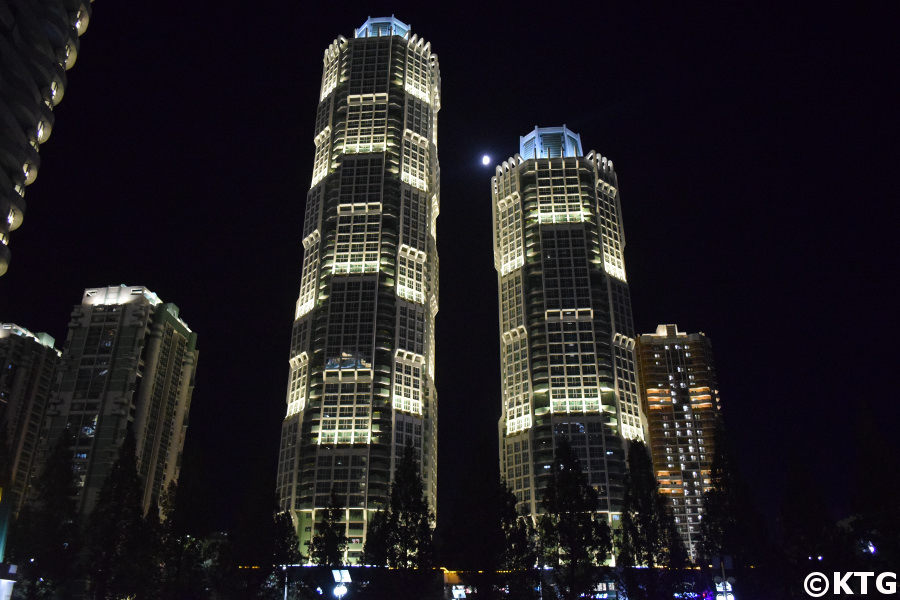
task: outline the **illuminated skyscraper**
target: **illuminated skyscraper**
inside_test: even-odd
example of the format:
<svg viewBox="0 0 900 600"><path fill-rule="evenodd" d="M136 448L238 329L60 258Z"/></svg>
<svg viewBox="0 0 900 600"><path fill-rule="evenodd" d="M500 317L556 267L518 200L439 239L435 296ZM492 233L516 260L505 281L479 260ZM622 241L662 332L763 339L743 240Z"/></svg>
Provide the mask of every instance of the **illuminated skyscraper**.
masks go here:
<svg viewBox="0 0 900 600"><path fill-rule="evenodd" d="M670 502L679 532L692 559L697 558L700 523L703 512L703 494L711 488L711 465L715 447L715 423L720 405L710 339L702 333L688 334L678 331L676 325L659 325L655 334L642 334L638 339L639 376L648 424L649 447L661 492Z"/></svg>
<svg viewBox="0 0 900 600"><path fill-rule="evenodd" d="M51 393L53 381L61 353L54 347L55 339L45 333L34 334L26 329L10 323L1 323L0 328L0 424L5 427L4 440L7 444L8 482L3 482L2 499L13 515L18 514L28 489L45 410Z"/></svg>
<svg viewBox="0 0 900 600"><path fill-rule="evenodd" d="M514 491L521 507L533 515L538 514L557 439L568 437L592 483L600 491L601 509L615 522L619 517L624 469L624 438L643 439L643 427L635 376L633 325L623 258L624 239L617 179L611 161L594 152L583 155L580 136L563 127L539 128L520 138L519 153L496 168L493 184L494 260L498 276L501 350L502 412L499 424L501 475Z"/></svg>
<svg viewBox="0 0 900 600"><path fill-rule="evenodd" d="M21 225L25 210L25 187L35 180L40 164L38 149L49 138L55 121L53 109L63 98L66 86L66 71L73 66L78 55L79 39L89 24L92 0L10 0L0 4L0 276L7 270L10 255L8 247L9 233Z"/></svg>
<svg viewBox="0 0 900 600"><path fill-rule="evenodd" d="M177 305L162 302L154 293L142 286L123 286L86 289L81 304L74 307L53 395L48 405L42 445L44 454L49 453L67 428L72 439L73 468L79 485L78 510L85 517L93 510L104 482L117 458L129 425L135 437L138 474L144 487L143 508L145 512L157 506L159 496L170 481L178 479L197 362L196 335L179 316Z"/></svg>
<svg viewBox="0 0 900 600"><path fill-rule="evenodd" d="M287 412L283 422L277 484L283 508L291 511L304 551L315 532L316 511L326 506L332 493L344 508L350 545L346 559L353 564L359 559L372 512L384 508L394 467L407 444L415 448L432 510L436 500L437 400L434 385L434 321L438 308L438 262L435 240L439 201L436 117L440 106L440 78L437 57L426 42L412 33L407 25L392 17L367 19L350 40L340 36L326 49L314 140L316 148L311 187L307 194L303 233L304 258L291 344Z"/></svg>

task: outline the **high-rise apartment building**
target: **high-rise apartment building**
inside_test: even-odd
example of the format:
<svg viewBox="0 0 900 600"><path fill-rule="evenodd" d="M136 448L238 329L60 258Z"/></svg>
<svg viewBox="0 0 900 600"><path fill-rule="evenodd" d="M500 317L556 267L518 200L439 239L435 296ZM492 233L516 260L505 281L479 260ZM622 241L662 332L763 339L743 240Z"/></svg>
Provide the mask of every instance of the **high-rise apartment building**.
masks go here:
<svg viewBox="0 0 900 600"><path fill-rule="evenodd" d="M311 187L307 194L303 233L304 258L291 344L287 410L282 429L277 485L283 508L292 512L304 554L315 531L316 513L328 504L333 493L344 509L350 544L346 560L353 564L360 558L369 519L386 504L394 467L407 445L414 447L431 508L436 501L437 399L434 384L434 321L438 308L438 260L435 242L439 197L436 117L440 106L440 79L437 56L407 25L392 17L367 19L350 40L340 36L326 49L314 140L316 149Z"/></svg>
<svg viewBox="0 0 900 600"><path fill-rule="evenodd" d="M618 185L612 162L593 151L584 156L579 135L564 127L538 128L520 139L519 153L497 167L493 180L494 262L498 273L502 395L502 412L499 424L501 474L525 510L538 515L557 440L568 438L601 498L601 508L613 522L618 520L622 496L625 439L643 439L643 426L635 374L633 324L623 256L624 240Z"/></svg>
<svg viewBox="0 0 900 600"><path fill-rule="evenodd" d="M35 334L15 324L3 323L0 327L0 426L5 428L3 441L5 445L6 473L1 474L9 479L1 484L2 501L14 516L18 513L28 490L45 411L61 354L55 347L55 339L44 332Z"/></svg>
<svg viewBox="0 0 900 600"><path fill-rule="evenodd" d="M677 330L677 325L658 325L656 333L639 335L637 346L639 365L639 378L648 426L649 445L654 468L662 493L670 503L679 532L692 559L697 558L700 523L703 513L703 494L711 488L711 466L715 445L715 425L719 408L719 396L710 340L702 333L686 334Z"/></svg>
<svg viewBox="0 0 900 600"><path fill-rule="evenodd" d="M197 336L180 317L177 305L163 302L145 286L123 286L85 289L82 303L73 308L54 393L49 403L42 444L48 454L67 429L70 435L73 466L79 488L78 511L85 517L94 509L101 488L118 456L128 428L132 428L136 444L137 470L144 488L143 507L145 512L157 506L159 495L171 481L178 479L198 356Z"/></svg>
<svg viewBox="0 0 900 600"><path fill-rule="evenodd" d="M54 124L53 108L62 100L66 85L66 71L74 65L79 51L79 37L87 28L91 13L91 0L9 0L0 5L0 276L7 271L10 254L8 247L9 233L21 225L25 211L24 188L35 180L40 163L38 149L49 137Z"/></svg>

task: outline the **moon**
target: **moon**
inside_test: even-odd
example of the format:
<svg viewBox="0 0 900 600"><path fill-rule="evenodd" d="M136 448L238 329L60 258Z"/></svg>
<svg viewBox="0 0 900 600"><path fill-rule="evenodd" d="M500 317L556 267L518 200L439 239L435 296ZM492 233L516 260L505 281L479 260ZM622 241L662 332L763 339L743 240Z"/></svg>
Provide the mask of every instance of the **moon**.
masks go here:
<svg viewBox="0 0 900 600"><path fill-rule="evenodd" d="M490 164L490 156L484 154L481 160L482 164L486 166Z"/></svg>

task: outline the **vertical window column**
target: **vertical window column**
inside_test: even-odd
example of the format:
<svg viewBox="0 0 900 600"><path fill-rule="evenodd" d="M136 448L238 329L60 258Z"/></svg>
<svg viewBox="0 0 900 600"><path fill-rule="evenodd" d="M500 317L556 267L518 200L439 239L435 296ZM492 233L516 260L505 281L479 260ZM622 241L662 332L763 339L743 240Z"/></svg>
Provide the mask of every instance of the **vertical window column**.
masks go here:
<svg viewBox="0 0 900 600"><path fill-rule="evenodd" d="M372 203L368 205L358 204L339 206L336 243L332 273L376 273L379 269L379 259L381 232L381 205Z"/></svg>
<svg viewBox="0 0 900 600"><path fill-rule="evenodd" d="M424 277L426 256L424 252L417 251L402 245L397 258L397 269L396 292L399 297L420 304L424 304L425 298L425 286Z"/></svg>
<svg viewBox="0 0 900 600"><path fill-rule="evenodd" d="M407 131L404 135L403 144L401 175L402 181L423 191L428 191L428 144L427 139Z"/></svg>
<svg viewBox="0 0 900 600"><path fill-rule="evenodd" d="M308 354L304 352L290 360L291 370L291 376L289 386L289 392L287 417L297 414L305 409L306 399L306 393L308 385Z"/></svg>
<svg viewBox="0 0 900 600"><path fill-rule="evenodd" d="M423 363L422 357L399 352L395 358L394 369L393 402L395 410L414 414L422 415Z"/></svg>

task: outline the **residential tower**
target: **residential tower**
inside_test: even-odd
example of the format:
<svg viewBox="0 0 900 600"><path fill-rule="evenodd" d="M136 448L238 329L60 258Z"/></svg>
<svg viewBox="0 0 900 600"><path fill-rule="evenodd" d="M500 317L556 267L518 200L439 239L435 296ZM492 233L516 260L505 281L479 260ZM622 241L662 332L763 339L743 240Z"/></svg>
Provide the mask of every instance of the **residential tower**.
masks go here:
<svg viewBox="0 0 900 600"><path fill-rule="evenodd" d="M334 497L343 511L350 543L345 560L354 564L361 558L367 527L375 511L385 508L394 469L406 446L414 448L430 507L436 508L437 442L437 397L434 385L434 322L438 307L438 261L435 239L440 196L437 148L437 114L440 107L440 76L437 58L426 41L412 33L408 25L391 17L367 19L350 40L340 36L326 49L314 133L315 155L302 232L303 260L289 359L289 379L278 466L277 488L284 510L291 511L304 555L314 534L318 515Z"/></svg>
<svg viewBox="0 0 900 600"><path fill-rule="evenodd" d="M495 268L498 274L502 410L499 426L501 476L515 493L521 509L534 516L541 512L541 501L558 440L568 438L601 498L601 509L615 526L621 512L626 439L643 439L643 424L635 376L633 323L623 255L625 242L617 177L611 161L595 152L583 153L580 135L564 127L537 128L520 139L519 153L497 166L492 182Z"/></svg>
<svg viewBox="0 0 900 600"><path fill-rule="evenodd" d="M639 335L637 347L640 382L648 424L649 442L653 465L662 493L667 499L674 515L679 533L692 559L697 560L700 525L704 509L703 496L711 487L711 468L715 445L715 428L720 402L710 339L702 333L687 334L678 330L676 324L658 325L656 333Z"/></svg>
<svg viewBox="0 0 900 600"><path fill-rule="evenodd" d="M135 439L138 474L143 486L143 511L156 509L160 495L179 475L198 356L197 336L180 317L176 304L164 303L145 286L122 286L86 289L81 304L75 306L72 312L54 393L48 405L42 445L45 457L67 430L78 491L78 511L83 516L90 514L130 427Z"/></svg>

